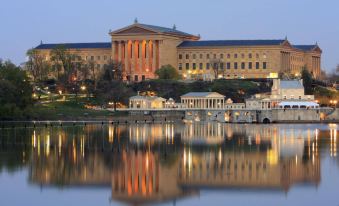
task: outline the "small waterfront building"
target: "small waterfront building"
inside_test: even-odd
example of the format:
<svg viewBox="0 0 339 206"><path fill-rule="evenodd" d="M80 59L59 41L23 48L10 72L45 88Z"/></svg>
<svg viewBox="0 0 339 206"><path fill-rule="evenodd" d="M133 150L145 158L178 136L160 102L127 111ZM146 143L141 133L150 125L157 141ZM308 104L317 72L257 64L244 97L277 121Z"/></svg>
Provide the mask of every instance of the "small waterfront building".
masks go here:
<svg viewBox="0 0 339 206"><path fill-rule="evenodd" d="M251 98L246 100L246 108L250 109L265 110L273 108L279 108L279 103L288 101L289 102L298 102L302 105L304 105L308 102L314 102L314 95L305 95L303 83L302 79L298 80L286 80L274 79L272 88L270 94L265 93L261 94L256 94Z"/></svg>
<svg viewBox="0 0 339 206"><path fill-rule="evenodd" d="M134 109L160 109L165 108L166 99L162 98L163 97L151 96L143 96L137 95L129 98L129 108Z"/></svg>
<svg viewBox="0 0 339 206"><path fill-rule="evenodd" d="M220 109L224 108L225 98L225 96L220 94L216 92L190 92L186 94L181 96L181 103L185 105L187 107L185 108L200 109Z"/></svg>

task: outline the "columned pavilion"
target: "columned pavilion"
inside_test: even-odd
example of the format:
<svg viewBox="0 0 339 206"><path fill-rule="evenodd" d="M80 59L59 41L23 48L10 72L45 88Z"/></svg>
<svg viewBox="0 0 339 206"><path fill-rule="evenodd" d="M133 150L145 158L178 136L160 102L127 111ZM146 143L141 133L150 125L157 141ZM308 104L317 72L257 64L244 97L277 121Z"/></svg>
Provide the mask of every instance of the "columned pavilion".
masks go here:
<svg viewBox="0 0 339 206"><path fill-rule="evenodd" d="M187 107L185 108L200 109L222 109L224 108L225 100L225 96L215 92L191 92L181 96L181 103L185 105Z"/></svg>

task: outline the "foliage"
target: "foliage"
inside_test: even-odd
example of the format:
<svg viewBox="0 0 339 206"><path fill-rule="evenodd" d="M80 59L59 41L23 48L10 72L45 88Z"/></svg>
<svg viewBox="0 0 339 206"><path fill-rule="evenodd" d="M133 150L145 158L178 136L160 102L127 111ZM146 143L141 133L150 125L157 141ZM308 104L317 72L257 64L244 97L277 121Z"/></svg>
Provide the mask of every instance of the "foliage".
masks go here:
<svg viewBox="0 0 339 206"><path fill-rule="evenodd" d="M29 107L32 103L32 88L29 82L29 79L25 71L21 70L21 69L10 62L9 61L5 62L0 61L0 119L7 119L20 118L24 117L24 113L29 109Z"/></svg>
<svg viewBox="0 0 339 206"><path fill-rule="evenodd" d="M179 81L171 80L164 80L161 79L157 80L151 80L140 82L135 83L131 85L134 92L141 91L139 92L144 93L147 91L151 91L157 95L166 98L172 98L176 100L176 101L180 101L180 96L186 93L191 92L218 92L226 96L226 98L230 98L237 102L241 101L245 98L256 93L262 92L266 92L270 91L270 85L263 83L255 83L251 81L241 80L228 80L222 79L211 82L201 81L196 81L191 83L187 83Z"/></svg>
<svg viewBox="0 0 339 206"><path fill-rule="evenodd" d="M313 94L313 90L312 86L313 80L312 74L310 73L306 67L305 66L302 70L301 75L302 80L303 78L303 85L305 89L305 93L306 95L310 95Z"/></svg>
<svg viewBox="0 0 339 206"><path fill-rule="evenodd" d="M165 65L155 71L155 73L158 77L160 79L171 79L175 80L179 79L179 75L176 69L171 65Z"/></svg>

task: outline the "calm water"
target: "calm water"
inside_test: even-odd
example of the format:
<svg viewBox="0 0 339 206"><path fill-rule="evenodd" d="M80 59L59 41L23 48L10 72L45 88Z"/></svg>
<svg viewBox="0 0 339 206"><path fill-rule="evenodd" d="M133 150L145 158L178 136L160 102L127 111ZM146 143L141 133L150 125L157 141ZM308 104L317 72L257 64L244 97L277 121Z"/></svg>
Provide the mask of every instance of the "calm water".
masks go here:
<svg viewBox="0 0 339 206"><path fill-rule="evenodd" d="M107 125L78 123L77 125L65 124L61 127L56 124L52 127L39 126L26 128L21 124L6 129L0 129L0 205L118 205L152 204L173 205L324 205L339 205L339 161L337 151L338 146L337 139L339 125L334 124L258 125L241 124L237 125L214 123L180 124L165 123L158 124Z"/></svg>

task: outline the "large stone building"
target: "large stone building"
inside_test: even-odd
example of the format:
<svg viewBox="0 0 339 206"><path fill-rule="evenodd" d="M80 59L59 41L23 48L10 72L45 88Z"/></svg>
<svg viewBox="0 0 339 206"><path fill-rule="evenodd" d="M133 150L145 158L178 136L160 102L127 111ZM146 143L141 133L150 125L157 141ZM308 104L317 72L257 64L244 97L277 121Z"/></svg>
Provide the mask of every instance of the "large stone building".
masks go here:
<svg viewBox="0 0 339 206"><path fill-rule="evenodd" d="M142 24L136 21L134 24L108 33L111 37L111 41L106 43L78 43L56 44L41 44L36 47L48 60L51 50L59 45L63 45L78 56L80 60L93 60L97 63L97 68L100 69L111 59L122 63L124 71L124 79L132 81L138 81L155 78L154 72L163 65L171 65L175 67L184 79L201 79L208 80L216 78L276 78L279 72L286 72L298 75L303 67L307 67L313 74L316 78L319 77L321 69L321 55L322 51L317 44L309 45L292 45L287 39L273 40L224 40L200 41L200 36L190 34L177 30L175 27L171 28Z"/></svg>

